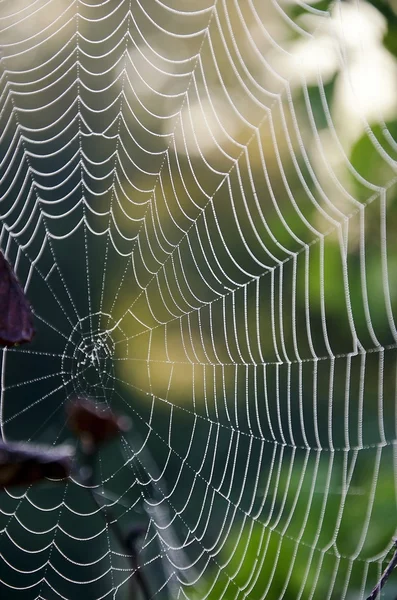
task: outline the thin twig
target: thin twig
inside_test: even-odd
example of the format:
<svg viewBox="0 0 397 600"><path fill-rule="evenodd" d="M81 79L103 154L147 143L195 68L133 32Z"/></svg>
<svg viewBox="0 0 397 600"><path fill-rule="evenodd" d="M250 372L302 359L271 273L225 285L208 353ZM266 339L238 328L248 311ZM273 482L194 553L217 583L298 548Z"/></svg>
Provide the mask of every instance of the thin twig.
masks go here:
<svg viewBox="0 0 397 600"><path fill-rule="evenodd" d="M397 566L397 538L394 542L394 546L395 550L391 560L386 568L383 573L379 581L373 589L371 593L366 600L376 600L377 597L386 583L395 567Z"/></svg>
<svg viewBox="0 0 397 600"><path fill-rule="evenodd" d="M132 600L134 597L135 587L133 583L134 579L141 590L144 600L151 600L151 595L146 580L138 565L137 554L134 544L135 540L131 533L128 540L125 536L110 508L106 504L101 502L94 492L93 488L95 487L94 480L94 465L96 457L96 451L92 452L85 452L84 455L86 459L86 465L89 469L89 474L86 479L87 488L93 501L100 510L100 514L104 517L105 522L114 534L120 545L129 557L129 561L131 566L133 575L132 584ZM131 545L129 543L130 539Z"/></svg>
<svg viewBox="0 0 397 600"><path fill-rule="evenodd" d="M138 528L129 533L129 534L124 540L124 545L131 553L130 561L132 566L135 570L134 574L137 582L144 596L145 600L149 600L151 596L146 580L141 570L139 569L137 552L135 544L136 540L144 531Z"/></svg>

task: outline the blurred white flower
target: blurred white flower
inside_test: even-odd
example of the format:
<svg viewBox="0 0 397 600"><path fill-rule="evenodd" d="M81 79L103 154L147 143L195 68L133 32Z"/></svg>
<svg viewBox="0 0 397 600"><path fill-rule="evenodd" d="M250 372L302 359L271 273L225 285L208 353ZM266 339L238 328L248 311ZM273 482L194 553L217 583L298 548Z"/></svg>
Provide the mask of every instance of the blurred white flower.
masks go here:
<svg viewBox="0 0 397 600"><path fill-rule="evenodd" d="M382 42L387 26L385 18L369 3L361 1L356 3L336 2L328 16L304 15L299 22L305 30L312 32L312 36L292 42L289 48L289 55L283 54L279 56L278 69L292 87L307 85L317 85L321 81L325 84L336 76L333 104L333 117L345 145L351 145L361 134L368 122L372 123L386 120L395 116L397 108L397 68L395 59L384 47Z"/></svg>

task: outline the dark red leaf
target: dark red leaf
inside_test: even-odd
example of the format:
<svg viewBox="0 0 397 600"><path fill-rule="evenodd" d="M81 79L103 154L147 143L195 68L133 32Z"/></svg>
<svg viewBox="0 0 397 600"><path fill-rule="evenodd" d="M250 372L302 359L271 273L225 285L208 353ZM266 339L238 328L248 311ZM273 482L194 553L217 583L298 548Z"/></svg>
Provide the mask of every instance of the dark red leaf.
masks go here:
<svg viewBox="0 0 397 600"><path fill-rule="evenodd" d="M69 426L76 435L85 443L89 446L95 447L116 437L121 433L129 429L129 422L128 418L116 415L112 411L109 407L96 403L88 398L76 398L69 403L67 407L68 421Z"/></svg>
<svg viewBox="0 0 397 600"><path fill-rule="evenodd" d="M25 295L21 286L14 273L12 268L0 251L0 344L10 346L31 341L34 334L33 317L31 307Z"/></svg>
<svg viewBox="0 0 397 600"><path fill-rule="evenodd" d="M72 450L69 446L49 447L17 442L5 442L0 440L0 489L6 487L17 485L28 485L47 478L61 480L67 478L70 473L72 465Z"/></svg>

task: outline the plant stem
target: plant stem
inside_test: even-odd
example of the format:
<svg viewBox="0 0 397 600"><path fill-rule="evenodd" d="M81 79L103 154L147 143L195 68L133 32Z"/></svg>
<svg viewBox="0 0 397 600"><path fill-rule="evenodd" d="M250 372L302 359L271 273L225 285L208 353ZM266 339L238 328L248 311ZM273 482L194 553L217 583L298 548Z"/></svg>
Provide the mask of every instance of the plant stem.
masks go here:
<svg viewBox="0 0 397 600"><path fill-rule="evenodd" d="M132 585L131 600L134 600L135 587L133 583L134 578L142 593L144 600L151 600L151 595L147 583L138 565L137 553L133 543L128 544L126 537L118 524L117 519L107 505L101 502L92 490L95 486L94 481L94 466L97 452L96 449L91 452L85 452L86 464L89 469L89 474L85 482L91 497L98 508L106 523L109 528L114 534L120 545L129 557L129 560L133 574ZM129 536L134 542L133 537Z"/></svg>
<svg viewBox="0 0 397 600"><path fill-rule="evenodd" d="M392 572L397 565L397 540L394 540L394 546L395 550L391 560L386 568L383 573L379 581L373 589L371 593L366 600L375 600L389 578Z"/></svg>

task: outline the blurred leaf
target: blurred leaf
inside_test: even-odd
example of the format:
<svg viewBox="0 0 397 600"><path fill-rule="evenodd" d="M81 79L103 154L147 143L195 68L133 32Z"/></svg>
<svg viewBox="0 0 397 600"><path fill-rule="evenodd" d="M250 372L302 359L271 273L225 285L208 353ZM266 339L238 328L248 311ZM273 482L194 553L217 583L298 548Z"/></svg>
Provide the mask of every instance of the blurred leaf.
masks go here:
<svg viewBox="0 0 397 600"><path fill-rule="evenodd" d="M0 343L8 346L12 346L22 343L30 342L34 335L33 318L32 309L16 276L12 267L4 256L0 251Z"/></svg>
<svg viewBox="0 0 397 600"><path fill-rule="evenodd" d="M295 19L305 14L310 14L314 12L310 8L314 8L316 12L319 11L326 13L334 3L334 0L319 0L316 2L312 2L310 6L307 4L302 3L298 4L294 4L290 12L290 16Z"/></svg>
<svg viewBox="0 0 397 600"><path fill-rule="evenodd" d="M28 485L47 478L63 480L69 476L72 464L72 449L68 446L60 446L55 448L50 446L41 446L25 443L0 441L0 489L6 487L18 485Z"/></svg>
<svg viewBox="0 0 397 600"><path fill-rule="evenodd" d="M383 43L386 49L392 54L397 57L397 15L394 11L389 1L385 0L370 0L370 4L376 8L385 18L387 22L387 31L383 39Z"/></svg>
<svg viewBox="0 0 397 600"><path fill-rule="evenodd" d="M68 424L72 431L80 438L87 450L95 450L98 446L111 440L118 436L130 428L130 422L128 418L115 415L107 405L101 404L87 398L76 398L67 405Z"/></svg>
<svg viewBox="0 0 397 600"><path fill-rule="evenodd" d="M371 126L371 138L366 131L359 140L353 146L350 159L353 166L360 175L375 185L383 186L388 181L395 175L395 170L386 161L380 152L384 151L392 160L397 161L397 120L386 122L385 127L379 124ZM357 181L356 177L352 177L357 187L357 193L362 200L367 200L368 196L368 190L362 188L361 184Z"/></svg>

